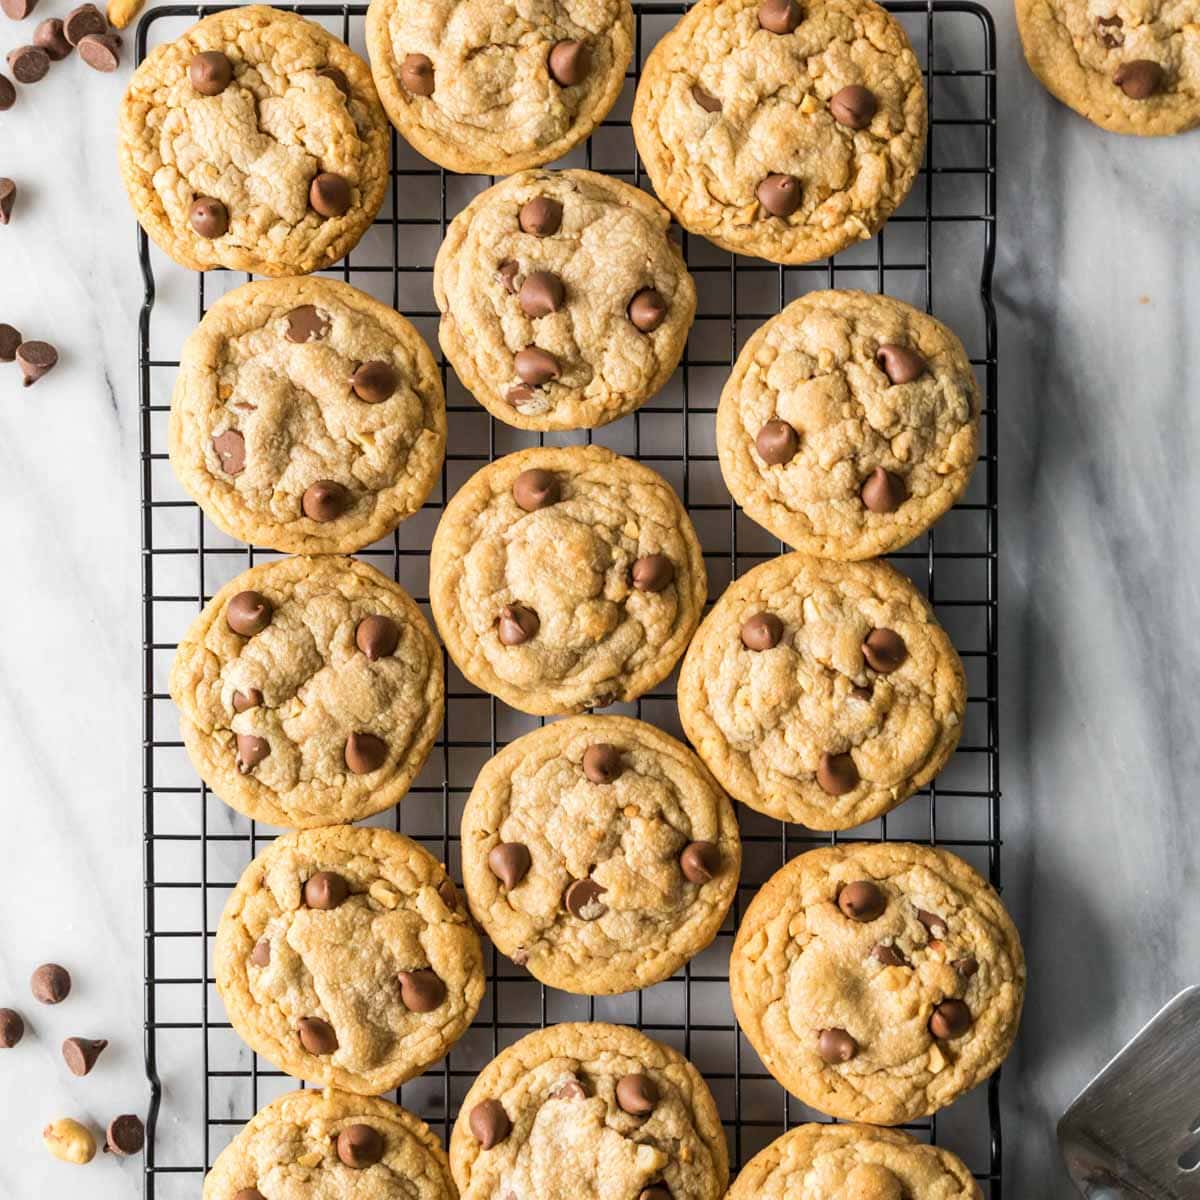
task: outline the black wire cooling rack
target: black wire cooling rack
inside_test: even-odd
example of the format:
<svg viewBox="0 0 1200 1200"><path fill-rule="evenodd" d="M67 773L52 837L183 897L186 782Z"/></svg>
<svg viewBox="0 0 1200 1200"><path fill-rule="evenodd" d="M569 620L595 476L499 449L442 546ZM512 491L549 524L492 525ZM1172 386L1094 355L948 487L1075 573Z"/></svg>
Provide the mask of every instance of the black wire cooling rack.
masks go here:
<svg viewBox="0 0 1200 1200"><path fill-rule="evenodd" d="M910 197L880 235L822 263L783 268L726 254L697 238L681 239L698 288L698 315L684 359L669 386L639 412L592 434L533 436L494 422L448 375L449 451L440 484L424 510L360 556L401 582L427 610L427 550L443 502L482 462L537 441L595 440L653 465L679 489L704 545L712 601L733 577L784 548L737 511L720 480L713 431L717 396L737 351L754 328L804 291L837 286L888 292L942 317L962 335L984 391L982 455L967 497L930 533L891 560L924 589L963 657L970 688L963 742L939 780L884 818L832 839L906 839L948 846L1000 884L997 712L997 602L996 325L991 295L996 201L996 74L994 26L986 9L968 0L894 0L886 6L904 25L924 66L931 116L926 163ZM174 266L139 233L139 258L147 292L139 326L144 694L145 1056L152 1091L144 1193L155 1200L193 1199L214 1157L261 1105L296 1084L251 1054L230 1028L212 983L211 944L226 896L248 861L277 834L231 812L198 781L187 761L165 681L177 639L211 595L235 573L275 555L236 543L211 526L173 479L166 455L166 421L180 344L212 299L249 278L224 272L197 275ZM498 1051L530 1029L563 1020L596 1019L635 1024L690 1056L713 1088L738 1166L791 1124L821 1118L785 1096L738 1032L728 999L727 960L740 913L762 882L796 852L831 839L739 808L745 851L743 878L730 918L714 944L671 980L635 995L589 1000L543 987L488 947L488 994L476 1022L443 1063L403 1087L396 1098L447 1139L459 1102L475 1075ZM436 348L431 266L448 219L491 180L446 174L419 157L392 133L392 189L378 220L349 258L329 271L407 313ZM427 846L460 879L457 824L476 772L486 758L535 723L474 689L447 663L447 716L437 746L404 803L383 818ZM991 1200L1001 1197L1001 1134L997 1078L935 1117L908 1127L917 1137L947 1146L963 1156ZM686 4L636 0L637 50L622 98L600 130L561 165L582 166L643 183L628 121L638 69L655 41L686 9ZM157 7L138 26L137 59L219 6ZM365 5L297 6L362 53ZM616 706L679 735L672 677L634 706Z"/></svg>

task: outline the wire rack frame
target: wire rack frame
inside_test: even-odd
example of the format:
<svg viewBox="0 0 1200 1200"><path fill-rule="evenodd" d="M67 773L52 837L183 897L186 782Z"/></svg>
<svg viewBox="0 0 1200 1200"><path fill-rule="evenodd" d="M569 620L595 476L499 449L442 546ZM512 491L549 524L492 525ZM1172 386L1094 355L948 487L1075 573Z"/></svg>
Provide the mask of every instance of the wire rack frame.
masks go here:
<svg viewBox="0 0 1200 1200"><path fill-rule="evenodd" d="M833 841L895 838L936 843L969 857L1000 887L997 613L997 334L991 287L996 233L996 61L994 25L986 8L969 0L892 0L884 6L904 23L922 58L931 114L926 160L911 197L875 239L832 260L788 268L727 255L684 233L680 238L703 299L674 388L622 422L627 443L613 446L669 474L702 533L713 601L729 578L785 549L753 527L711 478L715 454L693 417L711 425L716 402L697 381L703 372L727 372L747 333L803 290L852 284L885 292L896 278L908 280L908 299L931 312L944 281L967 270L971 285L942 316L952 324L972 320L979 330L970 357L984 392L982 452L970 492L940 526L891 560L923 588L944 624L968 617L955 640L969 672L968 720L956 765L890 815L860 829L826 836L738 810L747 862L733 908L714 946L660 987L613 999L573 998L537 984L488 946L488 997L472 1030L445 1060L395 1095L447 1140L462 1094L485 1061L526 1031L563 1019L623 1020L674 1044L697 1062L716 1093L736 1167L792 1123L823 1118L786 1097L741 1037L728 1007L727 956L740 915L761 882L799 850ZM295 1085L248 1052L231 1068L218 1061L213 1039L233 1036L212 990L211 943L220 909L238 871L212 877L210 850L242 851L242 866L277 834L245 821L217 829L204 784L160 781L159 760L182 750L173 719L163 715L162 657L174 653L167 608L183 604L198 612L227 577L274 554L223 540L179 489L164 481L166 411L156 377L176 370L178 344L161 357L151 338L158 283L150 244L139 229L138 254L146 291L138 335L142 547L145 1064L151 1091L143 1193L154 1200L194 1195L214 1156L267 1097ZM458 859L456 814L471 786L456 764L471 752L493 754L517 734L511 709L468 686L447 664L447 717L426 769L390 820L451 865ZM387 262L364 262L359 248L324 275L376 282L375 294L401 308L402 278L431 275L432 261L406 261L406 235L425 225L443 233L456 208L451 176L408 153L391 133L393 202L374 224L385 236ZM991 1200L1003 1195L999 1075L977 1097L907 1128L920 1138L959 1150ZM460 390L439 355L447 387L450 436L440 489L426 507L437 513L464 473L523 443L602 439L603 433L517 440ZM644 183L626 116L614 115L569 163ZM166 1040L178 1032L199 1035L203 1079L197 1111L177 1117L170 1078L164 1091ZM627 94L651 45L650 23L660 32L687 10L687 3L634 0L638 34ZM397 579L413 565L425 569L428 545L408 544L402 529L361 555ZM360 33L365 4L281 6L323 22L349 44ZM205 16L229 5L169 5L147 13L137 30L137 60L144 60L156 21ZM623 712L673 725L674 677ZM198 1128L195 1151L165 1147L160 1118L168 1114ZM434 212L401 212L399 196L422 178L435 184ZM486 420L486 444L456 451L456 421ZM624 163L601 163L593 148L605 130L624 140ZM157 525L163 515L186 522L193 535L164 544ZM674 449L643 435L649 422L674 422ZM165 897L195 914L182 929L164 917ZM193 277L198 320L214 290L201 273ZM407 829L408 811L423 802L435 828ZM941 145L969 146L966 162L939 163ZM938 53L942 38L967 51L968 67ZM965 254L961 242L940 243L943 230L976 234ZM485 736L461 736L460 727L475 728L481 703L487 711ZM438 316L427 304L403 309L417 321ZM719 327L725 330L727 353L709 353ZM216 1093L229 1083L242 1089L240 1104ZM195 587L178 587L180 559L186 563ZM194 870L178 869L180 851L195 852ZM946 530L956 513L966 517L965 531ZM195 970L177 968L181 942ZM192 821L182 833L174 825L181 811ZM478 1043L472 1056L461 1049L472 1035ZM713 1016L712 988L724 993ZM672 987L665 1004L654 995Z"/></svg>

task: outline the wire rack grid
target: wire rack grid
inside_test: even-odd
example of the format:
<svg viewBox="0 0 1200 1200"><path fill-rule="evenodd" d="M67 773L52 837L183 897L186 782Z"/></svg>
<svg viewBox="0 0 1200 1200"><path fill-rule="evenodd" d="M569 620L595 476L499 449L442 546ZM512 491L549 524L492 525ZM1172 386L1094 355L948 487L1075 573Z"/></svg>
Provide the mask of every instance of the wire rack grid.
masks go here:
<svg viewBox="0 0 1200 1200"><path fill-rule="evenodd" d="M564 1020L608 1020L636 1025L688 1054L712 1085L737 1167L793 1123L823 1118L786 1097L737 1030L728 998L728 955L740 915L759 886L797 851L838 839L905 839L950 847L1000 885L997 659L997 344L991 285L996 229L996 75L994 27L987 10L970 0L893 0L885 5L904 25L923 64L931 114L926 162L910 197L878 236L824 262L786 268L729 255L694 237L680 236L698 291L698 316L683 361L669 385L637 413L591 434L538 436L490 420L443 364L451 433L440 485L423 511L360 556L403 584L428 612L427 551L444 500L481 464L527 444L592 440L651 464L674 484L688 508L705 549L711 602L734 577L785 548L737 511L719 477L713 429L717 396L737 351L754 328L804 291L839 286L887 292L942 317L963 337L984 393L981 457L967 496L934 530L890 560L924 590L962 655L969 679L968 713L961 747L939 779L884 818L842 835L815 834L739 808L745 854L743 877L731 914L717 940L671 980L643 992L608 998L575 997L543 987L488 946L488 992L476 1023L445 1059L394 1097L446 1137L473 1076L499 1051L531 1029ZM246 1049L229 1026L213 985L210 951L221 909L243 868L278 832L238 817L199 782L186 759L165 681L177 640L202 606L230 577L275 553L239 544L216 530L177 485L166 459L166 421L181 342L214 298L249 278L222 271L196 275L173 266L139 231L138 250L146 291L139 327L144 704L145 1058L151 1093L144 1194L154 1200L194 1197L215 1156L262 1104L297 1085ZM379 218L352 254L329 271L406 313L436 348L431 265L448 220L492 179L447 174L420 158L392 133L392 186ZM447 719L428 764L399 808L377 819L424 843L459 879L458 818L480 764L535 722L472 688L447 661ZM628 122L637 73L651 47L688 5L636 0L637 48L620 102L591 140L557 166L584 166L644 185ZM965 1158L989 1200L1002 1194L999 1080L995 1078L936 1117L908 1127L919 1138L948 1146ZM198 18L225 6L172 5L150 11L137 30L137 60ZM365 4L294 6L362 53ZM613 706L679 735L673 677L634 705Z"/></svg>

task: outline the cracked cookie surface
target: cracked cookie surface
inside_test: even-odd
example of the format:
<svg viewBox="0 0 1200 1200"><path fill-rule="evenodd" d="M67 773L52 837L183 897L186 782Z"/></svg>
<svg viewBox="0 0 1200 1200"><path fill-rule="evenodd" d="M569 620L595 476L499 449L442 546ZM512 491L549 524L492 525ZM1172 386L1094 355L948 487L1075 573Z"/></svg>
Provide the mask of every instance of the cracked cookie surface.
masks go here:
<svg viewBox="0 0 1200 1200"><path fill-rule="evenodd" d="M496 5L490 0L372 0L367 14L367 46L377 89L393 125L418 152L441 166L457 172L504 175L551 162L585 139L607 114L620 94L633 48L634 18L629 0L533 0L517 5Z"/></svg>
<svg viewBox="0 0 1200 1200"><path fill-rule="evenodd" d="M428 852L407 837L385 829L338 826L297 832L278 839L248 866L226 904L214 947L215 982L234 1028L253 1050L297 1079L373 1096L392 1089L440 1060L471 1023L484 994L484 971L479 939L447 873ZM313 1020L326 1026L310 1033Z"/></svg>
<svg viewBox="0 0 1200 1200"><path fill-rule="evenodd" d="M752 901L739 929L730 964L730 990L738 1023L774 1078L803 1102L832 1117L888 1125L911 1121L937 1111L996 1071L1014 1042L1024 993L1025 967L1019 936L995 891L968 864L946 851L904 842L827 847L799 855L774 875Z"/></svg>
<svg viewBox="0 0 1200 1200"><path fill-rule="evenodd" d="M859 1125L810 1124L799 1126L772 1142L743 1167L726 1200L901 1200L906 1196L918 1200L981 1200L982 1192L964 1163L944 1148L920 1143L904 1131Z"/></svg>
<svg viewBox="0 0 1200 1200"><path fill-rule="evenodd" d="M430 561L431 607L449 653L468 680L521 711L540 715L569 713L635 699L667 677L698 623L707 588L702 554L692 524L673 489L655 471L598 446L536 447L508 455L478 471L448 503L434 538Z"/></svg>
<svg viewBox="0 0 1200 1200"><path fill-rule="evenodd" d="M1026 58L1035 75L1055 97L1097 125L1112 132L1150 136L1178 134L1200 126L1200 1L1192 0L1016 0L1016 18Z"/></svg>
<svg viewBox="0 0 1200 1200"><path fill-rule="evenodd" d="M761 23L759 0L700 0L657 45L644 65L633 109L633 131L655 191L684 227L729 250L785 263L802 263L830 255L877 232L910 190L924 155L927 115L922 72L901 25L870 0L812 0L789 7L766 0ZM777 33L767 26L786 19Z"/></svg>
<svg viewBox="0 0 1200 1200"><path fill-rule="evenodd" d="M220 267L269 275L302 275L337 262L358 242L382 203L388 180L388 126L366 63L321 27L299 16L253 4L207 16L176 41L155 48L135 72L121 106L119 155L122 176L138 219L152 240L178 263L197 270ZM192 207L201 200L215 201L197 212ZM215 56L195 66L197 55Z"/></svg>
<svg viewBox="0 0 1200 1200"><path fill-rule="evenodd" d="M482 768L465 809L462 824L463 875L472 911L496 946L546 984L579 994L610 994L648 986L667 978L714 939L736 891L741 859L740 837L731 804L694 753L651 725L622 716L577 716L535 730L509 745ZM577 881L593 881L601 890L589 905L579 903Z"/></svg>
<svg viewBox="0 0 1200 1200"><path fill-rule="evenodd" d="M286 1093L259 1111L218 1157L204 1180L203 1200L249 1200L249 1195L258 1194L270 1200L369 1200L457 1200L441 1143L424 1123L404 1109L388 1101L331 1090Z"/></svg>
<svg viewBox="0 0 1200 1200"><path fill-rule="evenodd" d="M339 557L285 558L254 567L235 578L215 595L181 641L170 674L170 694L180 708L183 740L196 770L217 795L247 817L278 826L304 828L359 820L399 802L423 764L441 723L444 695L441 650L424 617L405 591L365 563Z"/></svg>
<svg viewBox="0 0 1200 1200"><path fill-rule="evenodd" d="M433 289L442 314L439 341L461 380L494 417L523 429L554 430L597 427L635 410L666 384L681 357L695 311L695 288L678 247L667 235L671 217L650 195L625 183L586 170L524 172L485 191L454 219L436 259ZM556 375L532 386L523 380L519 353L532 345L553 356ZM533 222L529 206L549 207L551 219Z"/></svg>
<svg viewBox="0 0 1200 1200"><path fill-rule="evenodd" d="M717 445L722 474L735 500L755 521L798 550L828 558L861 559L887 554L919 536L959 499L968 486L978 455L980 394L969 359L959 339L945 325L901 301L862 292L833 290L806 294L759 328L746 343L722 392L717 418Z"/></svg>
<svg viewBox="0 0 1200 1200"><path fill-rule="evenodd" d="M940 771L960 740L966 705L966 683L960 659L922 594L905 578L883 562L839 563L792 553L759 565L732 583L701 624L680 672L679 707L684 731L706 765L729 794L757 811L822 830L851 828L891 810Z"/></svg>
<svg viewBox="0 0 1200 1200"><path fill-rule="evenodd" d="M181 482L220 529L241 540L295 553L352 552L379 539L420 508L438 478L444 455L447 420L439 370L430 350L406 318L343 282L321 278L295 278L246 284L216 301L185 344L171 409L169 448L172 464Z"/></svg>
<svg viewBox="0 0 1200 1200"><path fill-rule="evenodd" d="M631 1028L598 1023L562 1024L530 1034L504 1051L483 1070L467 1094L450 1141L451 1168L463 1200L490 1200L508 1195L554 1200L606 1200L613 1197L636 1197L657 1184L675 1200L718 1200L724 1193L729 1171L725 1137L710 1091L694 1067L676 1051Z"/></svg>

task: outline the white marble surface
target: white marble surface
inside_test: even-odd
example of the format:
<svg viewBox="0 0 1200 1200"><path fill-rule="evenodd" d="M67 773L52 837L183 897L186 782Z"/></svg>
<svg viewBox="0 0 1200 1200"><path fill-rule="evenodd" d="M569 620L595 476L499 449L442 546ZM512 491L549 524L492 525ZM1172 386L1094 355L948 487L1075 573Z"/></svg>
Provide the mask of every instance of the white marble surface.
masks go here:
<svg viewBox="0 0 1200 1200"><path fill-rule="evenodd" d="M1191 790L1197 764L1197 533L1200 341L1194 313L1200 266L1200 135L1152 143L1102 134L1051 101L1031 79L1019 54L1010 6L999 1L1002 178L997 296L1001 311L1002 723L1006 895L1026 938L1032 987L1022 1037L1004 1075L1007 1196L1067 1195L1052 1140L1056 1113L1113 1048L1178 987L1193 981L1200 940L1193 843L1200 826ZM0 169L21 187L13 225L0 230L0 319L59 346L62 365L37 387L23 391L15 367L0 369L0 506L7 530L0 600L0 766L3 772L0 909L0 1002L23 1009L33 1031L19 1050L0 1054L0 1195L127 1200L142 1193L138 1163L97 1162L83 1176L48 1159L39 1144L42 1123L65 1111L96 1121L145 1105L141 1065L142 955L138 469L136 321L141 295L132 221L115 172L114 121L121 81L67 62L0 118ZM70 965L77 985L69 1005L36 1011L26 988L31 968L48 958ZM75 1033L111 1039L100 1070L84 1081L69 1078L57 1054L60 1038ZM4 50L21 40L19 27L0 20Z"/></svg>

